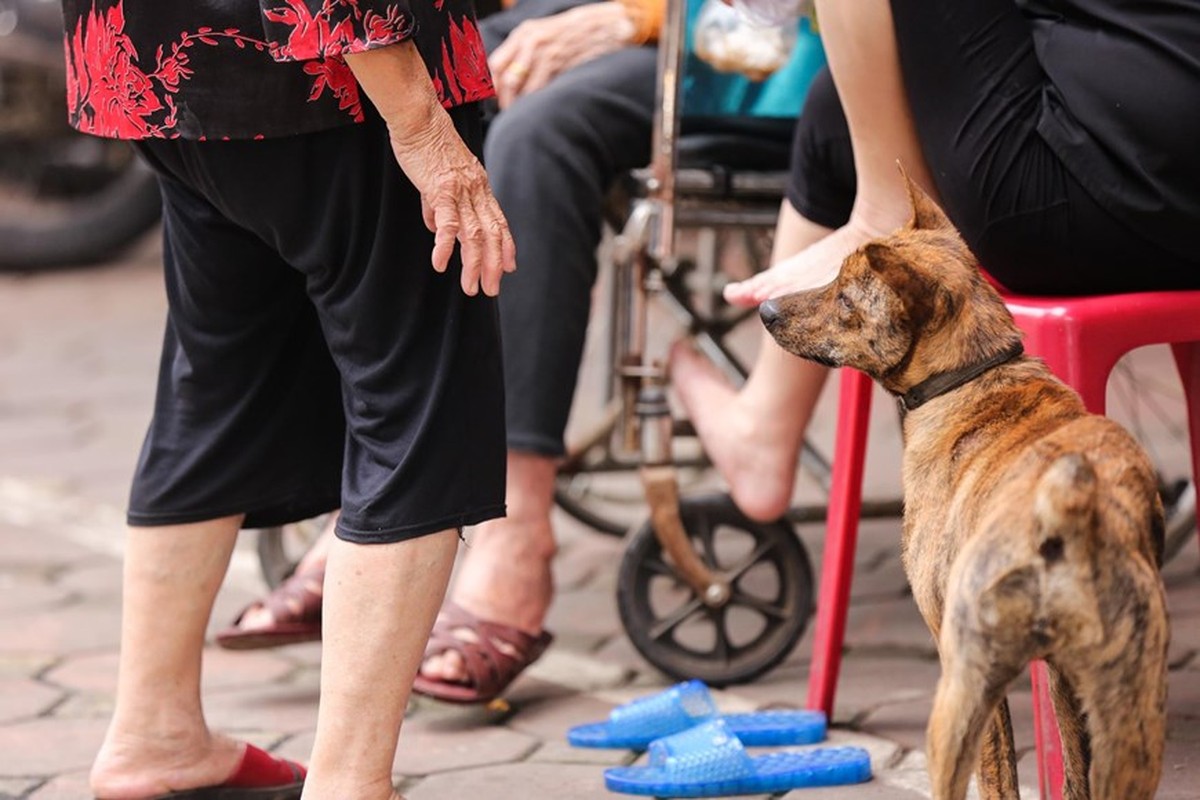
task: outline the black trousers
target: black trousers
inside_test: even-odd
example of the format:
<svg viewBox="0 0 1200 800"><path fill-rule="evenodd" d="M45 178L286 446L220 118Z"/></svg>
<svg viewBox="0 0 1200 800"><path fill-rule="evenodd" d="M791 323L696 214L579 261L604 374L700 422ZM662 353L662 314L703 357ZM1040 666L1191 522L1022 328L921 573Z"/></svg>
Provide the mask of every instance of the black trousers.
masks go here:
<svg viewBox="0 0 1200 800"><path fill-rule="evenodd" d="M556 77L551 83L489 119L483 154L495 194L510 223L518 251L518 270L504 279L500 302L505 371L508 447L513 450L556 456L564 452L563 436L573 398L586 335L593 286L597 272L596 249L600 240L604 198L618 175L648 163L655 92L656 50L652 47L627 48L583 64ZM483 19L481 28L489 53L524 19L540 17L581 3L576 0L522 0L515 8Z"/></svg>
<svg viewBox="0 0 1200 800"><path fill-rule="evenodd" d="M892 0L904 80L923 151L946 210L985 269L1009 289L1022 293L1076 295L1151 290L1200 288L1200 248L1185 257L1137 231L1118 203L1099 202L1085 188L1071 167L1106 155L1081 150L1071 153L1071 164L1039 133L1046 93L1055 90L1053 79L1043 67L1030 24L1012 0L973 0L969 3ZM848 129L834 86L826 71L817 79L807 99L796 134L789 198L801 215L833 228L845 222L854 200L855 178ZM1097 64L1097 80L1116 66L1111 62ZM1097 54L1077 53L1078 58L1095 58Z"/></svg>
<svg viewBox="0 0 1200 800"><path fill-rule="evenodd" d="M359 543L389 542L480 522L504 513L503 389L496 302L462 294L456 261L445 274L436 274L429 263L434 237L423 225L419 195L397 166L383 122L370 109L367 122L321 132L261 141L201 142L180 140L140 142L138 148L159 174L164 200L164 265L169 309L154 413L134 478L129 511L131 525L174 525L245 513L248 528L281 524L342 507L337 535ZM451 111L464 141L479 143L479 109L465 106Z"/></svg>

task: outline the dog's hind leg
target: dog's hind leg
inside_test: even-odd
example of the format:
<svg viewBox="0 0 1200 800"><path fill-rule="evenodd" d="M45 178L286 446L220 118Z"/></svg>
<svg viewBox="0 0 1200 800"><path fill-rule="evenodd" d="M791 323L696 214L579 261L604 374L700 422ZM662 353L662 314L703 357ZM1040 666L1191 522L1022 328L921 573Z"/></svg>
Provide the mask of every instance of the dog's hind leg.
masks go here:
<svg viewBox="0 0 1200 800"><path fill-rule="evenodd" d="M938 642L942 672L927 735L929 765L935 800L963 800L971 774L979 758L979 789L984 800L1017 800L1019 793L1011 727L1005 695L1009 686L1025 667L1031 654L1028 633L1035 604L1037 571L1003 556L1005 552L978 538L966 546L956 560L949 576Z"/></svg>
<svg viewBox="0 0 1200 800"><path fill-rule="evenodd" d="M1089 734L1091 754L1089 777L1091 800L1152 800L1161 774L1166 725L1165 702L1167 678L1166 656L1168 633L1165 600L1156 570L1148 565L1141 569L1131 563L1123 581L1116 581L1108 601L1121 607L1121 613L1108 615L1113 620L1105 646L1094 653L1081 653L1071 660L1070 679L1077 691Z"/></svg>
<svg viewBox="0 0 1200 800"><path fill-rule="evenodd" d="M1018 675L1015 669L996 670L998 665L943 652L941 675L927 732L927 753L934 800L964 800L977 758L981 756L987 761L980 764L980 790L983 800L1017 800L1016 764L1011 742L1011 725L1004 696L1007 685Z"/></svg>
<svg viewBox="0 0 1200 800"><path fill-rule="evenodd" d="M1052 662L1047 662L1050 681L1050 691L1061 739L1064 773L1063 800L1088 800L1091 796L1089 789L1089 769L1091 761L1091 745L1087 722L1080 705L1077 693L1066 675Z"/></svg>
<svg viewBox="0 0 1200 800"><path fill-rule="evenodd" d="M1002 697L993 712L991 723L986 730L982 742L977 776L981 800L1005 800L1019 797L1016 754L1013 739L1011 719L1007 700Z"/></svg>

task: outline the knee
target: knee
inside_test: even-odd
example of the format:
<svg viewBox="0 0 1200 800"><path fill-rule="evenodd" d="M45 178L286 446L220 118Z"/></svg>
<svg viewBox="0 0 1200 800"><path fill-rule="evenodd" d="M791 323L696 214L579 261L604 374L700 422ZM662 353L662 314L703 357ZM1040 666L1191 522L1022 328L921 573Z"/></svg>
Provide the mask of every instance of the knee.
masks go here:
<svg viewBox="0 0 1200 800"><path fill-rule="evenodd" d="M484 158L490 173L502 174L510 170L524 171L531 161L544 162L551 160L550 156L572 146L570 133L567 129L569 110L564 111L562 104L546 104L537 93L521 99L507 109L499 113L489 126L484 144Z"/></svg>
<svg viewBox="0 0 1200 800"><path fill-rule="evenodd" d="M857 188L852 146L846 121L828 70L823 70L812 82L802 113L797 123L791 156L791 178L788 197L795 209L808 219L826 227L835 228L845 224L853 207Z"/></svg>

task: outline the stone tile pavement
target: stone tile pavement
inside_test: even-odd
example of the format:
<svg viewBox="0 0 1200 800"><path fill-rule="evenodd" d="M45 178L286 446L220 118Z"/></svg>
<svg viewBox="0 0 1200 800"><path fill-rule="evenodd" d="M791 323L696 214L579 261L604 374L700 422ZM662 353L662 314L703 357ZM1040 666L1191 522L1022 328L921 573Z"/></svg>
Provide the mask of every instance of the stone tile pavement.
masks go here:
<svg viewBox="0 0 1200 800"><path fill-rule="evenodd" d="M163 310L155 244L149 240L112 266L36 277L0 277L0 798L47 800L87 798L86 774L111 709L119 625L121 516L124 493L150 403ZM454 797L509 798L604 798L601 767L630 761L630 753L574 751L563 742L566 727L603 716L613 704L667 683L631 648L614 610L614 568L623 543L595 534L563 515L558 519L562 550L556 566L560 595L548 621L559 641L513 688L506 707L459 709L417 699L410 710L393 771L408 800ZM898 522L885 519L864 524L832 741L860 743L871 751L877 779L860 787L794 792L789 800L912 800L929 796L923 768L923 731L938 670L932 643L911 602L897 558ZM290 757L306 757L314 728L321 653L315 644L262 653L206 652L204 694L211 723ZM1167 763L1160 798L1170 800L1200 797L1200 552L1191 547L1166 570L1174 623ZM759 680L718 694L726 710L802 704L811 644L811 631L782 666ZM246 534L219 600L214 629L261 591L251 535ZM896 490L897 438L887 405L879 403L878 434L873 440L868 490L884 496ZM1024 785L1035 784L1028 686L1016 688L1011 697ZM814 564L820 563L820 528L808 525L800 531ZM813 428L816 439L832 437L832 407L825 403Z"/></svg>

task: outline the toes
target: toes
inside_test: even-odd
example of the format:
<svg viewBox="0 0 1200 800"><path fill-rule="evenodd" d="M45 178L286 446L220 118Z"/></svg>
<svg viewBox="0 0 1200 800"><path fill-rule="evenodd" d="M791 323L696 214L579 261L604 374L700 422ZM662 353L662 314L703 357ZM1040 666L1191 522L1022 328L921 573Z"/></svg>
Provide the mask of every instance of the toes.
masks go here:
<svg viewBox="0 0 1200 800"><path fill-rule="evenodd" d="M732 305L743 307L752 307L758 305L761 301L760 297L763 293L762 284L763 286L762 275L744 281L727 284L723 292L725 300Z"/></svg>
<svg viewBox="0 0 1200 800"><path fill-rule="evenodd" d="M238 623L237 628L244 630L255 630L267 628L274 624L274 619L272 613L264 607L260 606L246 612Z"/></svg>
<svg viewBox="0 0 1200 800"><path fill-rule="evenodd" d="M420 669L421 674L430 679L452 682L460 682L465 680L465 666L460 655L449 651L431 657L425 660Z"/></svg>

